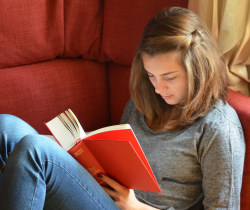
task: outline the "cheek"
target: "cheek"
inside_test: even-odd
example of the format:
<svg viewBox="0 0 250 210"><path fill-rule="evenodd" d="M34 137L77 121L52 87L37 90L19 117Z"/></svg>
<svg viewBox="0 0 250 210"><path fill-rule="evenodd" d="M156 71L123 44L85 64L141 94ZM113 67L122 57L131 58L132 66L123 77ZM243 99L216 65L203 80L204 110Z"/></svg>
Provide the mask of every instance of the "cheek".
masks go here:
<svg viewBox="0 0 250 210"><path fill-rule="evenodd" d="M181 89L183 94L186 94L187 92L187 80L185 77L181 82L180 89Z"/></svg>
<svg viewBox="0 0 250 210"><path fill-rule="evenodd" d="M175 90L181 95L183 95L187 93L187 82L186 78L183 78L179 80L178 83L177 85L176 83Z"/></svg>

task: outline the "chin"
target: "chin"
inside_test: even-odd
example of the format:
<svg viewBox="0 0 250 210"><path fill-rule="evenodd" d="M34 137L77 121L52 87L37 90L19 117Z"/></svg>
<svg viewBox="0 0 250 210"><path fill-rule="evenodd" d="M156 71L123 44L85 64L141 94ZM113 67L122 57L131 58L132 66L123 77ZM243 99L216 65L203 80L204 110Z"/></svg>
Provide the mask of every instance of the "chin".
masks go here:
<svg viewBox="0 0 250 210"><path fill-rule="evenodd" d="M177 102L167 100L165 100L166 103L170 105L177 105L179 103Z"/></svg>

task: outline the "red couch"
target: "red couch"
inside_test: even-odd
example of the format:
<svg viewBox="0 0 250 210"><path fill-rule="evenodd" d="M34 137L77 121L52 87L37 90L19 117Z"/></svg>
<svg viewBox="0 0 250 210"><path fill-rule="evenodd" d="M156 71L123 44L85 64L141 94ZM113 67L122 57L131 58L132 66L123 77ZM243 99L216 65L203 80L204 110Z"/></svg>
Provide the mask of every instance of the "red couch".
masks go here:
<svg viewBox="0 0 250 210"><path fill-rule="evenodd" d="M130 96L128 86L130 68L135 51L144 27L148 20L165 7L174 6L188 7L188 0L128 0L124 1L112 0L43 0L39 1L25 0L16 1L0 0L0 95L1 99L0 106L0 113L7 113L15 115L25 120L41 134L50 134L43 123L48 121L70 107L76 115L86 132L106 126L119 123L125 105ZM247 155L243 182L242 197L242 209L250 209L250 196L248 191L250 187L249 158ZM246 131L249 124L250 115L249 98L243 96L244 102L237 107L238 111L245 107L249 107L242 113L243 125ZM230 92L233 94L232 105L239 101L242 96L234 92ZM246 138L250 141L250 132L245 132Z"/></svg>

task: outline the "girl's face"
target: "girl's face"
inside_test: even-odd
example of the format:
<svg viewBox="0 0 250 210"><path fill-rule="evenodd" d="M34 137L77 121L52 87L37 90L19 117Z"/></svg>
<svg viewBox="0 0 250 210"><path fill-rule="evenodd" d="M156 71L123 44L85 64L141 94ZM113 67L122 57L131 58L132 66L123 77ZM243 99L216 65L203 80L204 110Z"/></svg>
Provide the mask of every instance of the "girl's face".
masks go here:
<svg viewBox="0 0 250 210"><path fill-rule="evenodd" d="M187 94L187 78L185 69L178 61L180 56L180 52L175 51L164 54L160 54L155 56L151 56L145 53L142 56L144 67L152 84L154 87L156 93L162 96L162 97L168 104L173 105L179 104L180 102L184 100Z"/></svg>

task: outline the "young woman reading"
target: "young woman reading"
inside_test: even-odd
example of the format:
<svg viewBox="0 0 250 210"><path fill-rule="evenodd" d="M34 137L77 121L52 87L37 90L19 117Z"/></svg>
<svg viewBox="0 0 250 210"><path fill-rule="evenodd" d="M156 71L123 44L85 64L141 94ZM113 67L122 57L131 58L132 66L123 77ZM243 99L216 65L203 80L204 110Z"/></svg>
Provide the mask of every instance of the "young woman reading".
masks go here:
<svg viewBox="0 0 250 210"><path fill-rule="evenodd" d="M163 193L155 193L128 189L107 176L99 174L100 179L106 182L112 188L101 187L82 166L57 144L43 136L38 135L36 131L20 119L9 115L0 115L0 144L2 171L3 178L0 187L0 209L88 209L122 209L126 210L141 209L224 209L239 210L245 148L245 144L241 124L235 111L225 100L227 93L227 87L226 66L207 28L196 15L186 9L178 8L170 8L158 14L149 21L143 33L133 62L130 83L131 98L127 104L120 123L129 123L138 139L161 188Z"/></svg>

